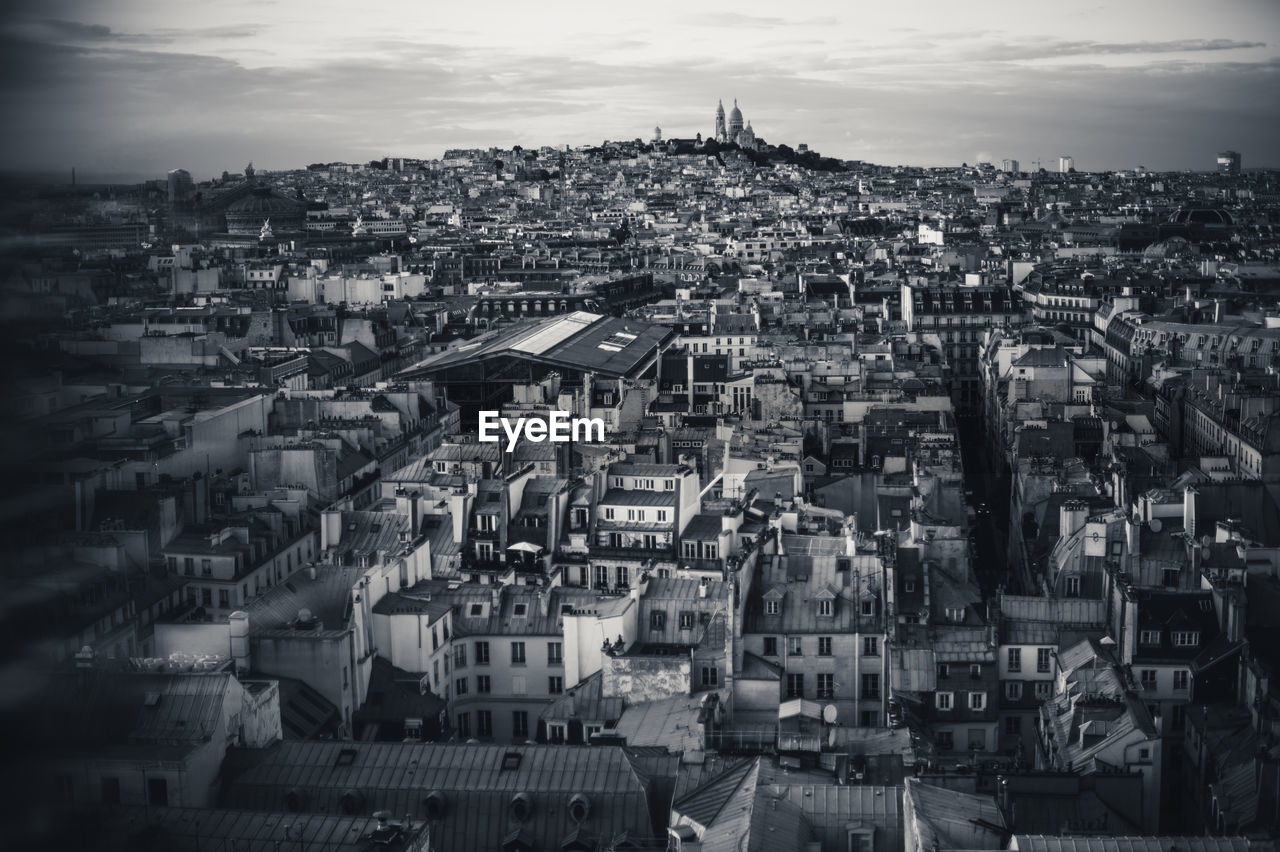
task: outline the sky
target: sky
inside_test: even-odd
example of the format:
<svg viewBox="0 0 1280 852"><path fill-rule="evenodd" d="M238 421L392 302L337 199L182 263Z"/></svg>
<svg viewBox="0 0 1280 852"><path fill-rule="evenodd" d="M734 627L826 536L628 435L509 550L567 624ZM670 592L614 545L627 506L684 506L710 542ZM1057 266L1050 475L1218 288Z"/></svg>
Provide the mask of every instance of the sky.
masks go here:
<svg viewBox="0 0 1280 852"><path fill-rule="evenodd" d="M716 100L737 101L758 136L773 144L806 144L825 155L892 165L949 165L1016 158L1024 168L1056 168L1059 155L1073 156L1078 169L1211 169L1218 150L1240 150L1245 166L1280 166L1280 2L1273 0L1127 0L1103 3L883 0L575 2L440 2L436 0L9 0L0 14L0 169L157 176L184 167L199 180L253 164L265 170L394 156L436 158L448 148L599 144L603 139L649 139L658 125L666 138L712 134Z"/></svg>

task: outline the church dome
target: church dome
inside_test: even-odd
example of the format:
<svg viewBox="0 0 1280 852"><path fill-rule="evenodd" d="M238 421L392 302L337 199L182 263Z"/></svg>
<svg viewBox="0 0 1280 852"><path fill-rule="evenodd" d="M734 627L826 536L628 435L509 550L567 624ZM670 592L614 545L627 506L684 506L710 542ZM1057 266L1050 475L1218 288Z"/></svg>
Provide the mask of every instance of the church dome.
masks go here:
<svg viewBox="0 0 1280 852"><path fill-rule="evenodd" d="M734 106L729 115L730 130L742 130L744 121L742 112L740 111L735 98Z"/></svg>

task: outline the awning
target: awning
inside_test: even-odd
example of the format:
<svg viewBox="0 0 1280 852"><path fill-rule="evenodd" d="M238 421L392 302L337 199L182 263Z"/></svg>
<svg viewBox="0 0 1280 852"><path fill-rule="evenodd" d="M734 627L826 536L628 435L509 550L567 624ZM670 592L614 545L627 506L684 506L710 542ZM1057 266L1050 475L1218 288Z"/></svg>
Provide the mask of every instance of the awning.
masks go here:
<svg viewBox="0 0 1280 852"><path fill-rule="evenodd" d="M522 552L538 553L546 549L542 546L531 542L518 542L511 545L506 549Z"/></svg>

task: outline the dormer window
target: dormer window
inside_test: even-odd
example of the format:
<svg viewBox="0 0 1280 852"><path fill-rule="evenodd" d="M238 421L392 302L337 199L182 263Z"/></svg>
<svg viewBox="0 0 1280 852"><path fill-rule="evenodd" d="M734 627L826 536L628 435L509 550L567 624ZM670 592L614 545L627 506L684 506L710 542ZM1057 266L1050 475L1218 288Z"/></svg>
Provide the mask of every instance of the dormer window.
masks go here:
<svg viewBox="0 0 1280 852"><path fill-rule="evenodd" d="M1198 631L1173 631L1171 634L1172 643L1174 647L1195 647L1199 645L1199 637L1200 635Z"/></svg>
<svg viewBox="0 0 1280 852"><path fill-rule="evenodd" d="M766 615L779 615L780 607L778 600L769 600L765 602L765 611Z"/></svg>
<svg viewBox="0 0 1280 852"><path fill-rule="evenodd" d="M513 616L518 617L526 617L528 606L526 603L517 603L513 605Z"/></svg>
<svg viewBox="0 0 1280 852"><path fill-rule="evenodd" d="M1146 646L1155 646L1160 644L1160 631L1154 630L1143 630L1140 634L1140 644Z"/></svg>
<svg viewBox="0 0 1280 852"><path fill-rule="evenodd" d="M833 615L833 601L828 599L818 601L818 615L820 616L829 617Z"/></svg>

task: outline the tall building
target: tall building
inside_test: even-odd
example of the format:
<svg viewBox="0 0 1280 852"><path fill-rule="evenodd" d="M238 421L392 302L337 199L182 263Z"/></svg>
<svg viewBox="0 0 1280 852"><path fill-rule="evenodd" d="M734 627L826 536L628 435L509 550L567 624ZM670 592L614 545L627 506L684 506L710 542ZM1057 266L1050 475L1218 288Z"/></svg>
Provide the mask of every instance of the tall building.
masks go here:
<svg viewBox="0 0 1280 852"><path fill-rule="evenodd" d="M168 198L170 205L188 200L194 188L193 180L189 172L183 169L174 169L169 172L167 178Z"/></svg>
<svg viewBox="0 0 1280 852"><path fill-rule="evenodd" d="M1002 170L1007 173L1015 174L1020 173L1020 164L1018 160L1014 159L1004 159L1002 163Z"/></svg>
<svg viewBox="0 0 1280 852"><path fill-rule="evenodd" d="M723 141L727 138L724 107L721 99L718 103L715 116L715 134L714 138L718 141Z"/></svg>
<svg viewBox="0 0 1280 852"><path fill-rule="evenodd" d="M1218 173L1235 175L1239 174L1241 170L1241 157L1240 153L1232 150L1227 150L1218 154L1216 160Z"/></svg>
<svg viewBox="0 0 1280 852"><path fill-rule="evenodd" d="M1070 156L1060 156L1059 161L1059 172L1064 174L1074 170L1074 158Z"/></svg>

